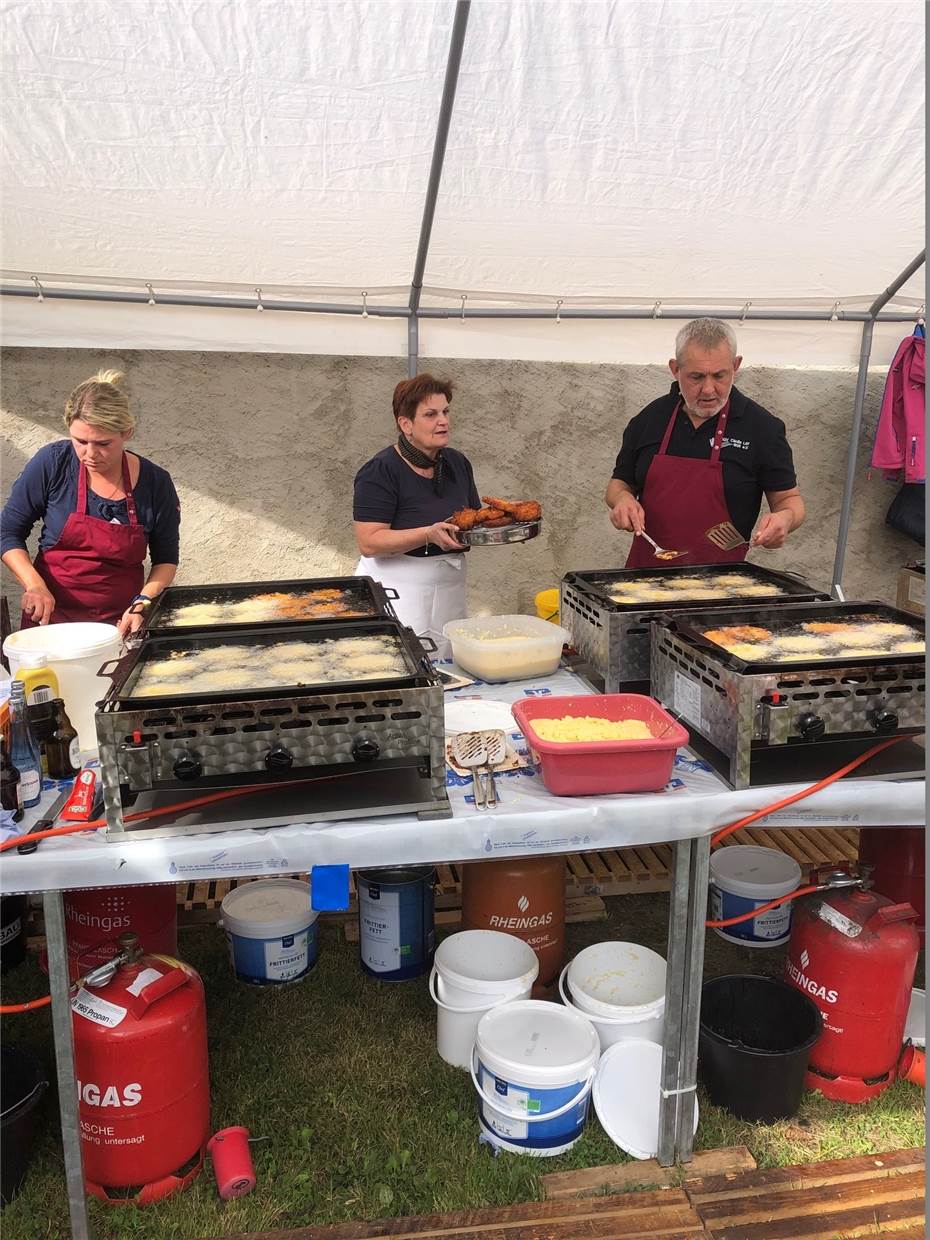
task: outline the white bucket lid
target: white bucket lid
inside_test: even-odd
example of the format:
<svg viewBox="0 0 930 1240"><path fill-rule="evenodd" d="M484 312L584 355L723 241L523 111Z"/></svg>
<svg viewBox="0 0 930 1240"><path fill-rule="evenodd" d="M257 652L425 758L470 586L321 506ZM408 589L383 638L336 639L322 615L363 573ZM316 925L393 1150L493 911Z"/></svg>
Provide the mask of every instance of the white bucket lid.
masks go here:
<svg viewBox="0 0 930 1240"><path fill-rule="evenodd" d="M801 868L797 861L775 849L761 846L738 845L718 849L711 855L710 866L711 880L732 894L752 899L770 899L787 893L801 884Z"/></svg>
<svg viewBox="0 0 930 1240"><path fill-rule="evenodd" d="M643 1039L631 1039L615 1043L602 1054L593 1086L593 1102L598 1119L610 1139L622 1150L635 1158L645 1160L656 1156L658 1148L662 1061L662 1047L657 1043ZM698 1105L695 1097L694 1131L698 1123Z"/></svg>
<svg viewBox="0 0 930 1240"><path fill-rule="evenodd" d="M518 1000L491 1008L478 1023L475 1042L478 1058L488 1070L508 1081L520 1085L554 1088L584 1080L597 1063L600 1053L599 1037L592 1023L580 1013L545 1001Z"/></svg>
<svg viewBox="0 0 930 1240"><path fill-rule="evenodd" d="M911 996L904 1033L904 1039L910 1039L916 1046L926 1047L926 993L924 989L912 988Z"/></svg>
<svg viewBox="0 0 930 1240"><path fill-rule="evenodd" d="M73 660L104 652L115 643L119 644L119 634L116 625L93 622L68 622L18 630L7 637L3 644L3 653L8 656L36 652L44 654L48 659L56 661Z"/></svg>
<svg viewBox="0 0 930 1240"><path fill-rule="evenodd" d="M586 947L572 959L567 976L573 1002L586 1011L601 1015L614 1016L636 1009L642 1015L648 1014L642 1009L664 1009L666 978L666 961L661 955L636 943L617 941L606 941Z"/></svg>
<svg viewBox="0 0 930 1240"><path fill-rule="evenodd" d="M249 882L230 891L222 900L221 913L224 927L232 934L250 938L278 938L304 930L316 920L317 912L310 907L310 884L305 881L281 878Z"/></svg>
<svg viewBox="0 0 930 1240"><path fill-rule="evenodd" d="M436 949L434 961L438 972L446 982L465 991L490 994L507 993L523 989L537 978L539 967L538 956L528 944L514 935L488 930L471 930L456 933L443 940Z"/></svg>

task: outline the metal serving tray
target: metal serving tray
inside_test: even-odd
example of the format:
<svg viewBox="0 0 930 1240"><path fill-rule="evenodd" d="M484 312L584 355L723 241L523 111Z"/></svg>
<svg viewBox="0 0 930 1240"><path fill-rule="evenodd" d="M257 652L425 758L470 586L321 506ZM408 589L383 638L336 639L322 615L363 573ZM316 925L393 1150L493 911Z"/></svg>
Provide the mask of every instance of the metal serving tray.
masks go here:
<svg viewBox="0 0 930 1240"><path fill-rule="evenodd" d="M747 661L722 649L703 635L703 630L737 624L759 625L776 631L805 621L875 618L907 625L923 634L923 620L879 602L818 603L771 608L742 607L668 615L652 624L652 695L689 726L692 747L735 788L782 782L815 781L866 751L887 735L919 736L925 723L925 654L854 655L845 653L827 658ZM924 751L909 739L888 749L856 773L858 777L886 778L914 775L923 770Z"/></svg>
<svg viewBox="0 0 930 1240"><path fill-rule="evenodd" d="M724 599L665 601L648 604L626 604L610 598L610 588L623 581L657 577L672 580L679 577L749 575L762 584L772 585L772 593L734 606L781 606L802 602L828 600L830 596L794 574L767 569L757 564L746 563L697 566L668 566L648 569L594 570L567 572L560 587L560 622L571 634L571 643L592 674L587 675L594 686L609 694L624 691L649 692L650 672L650 622L666 614L719 608L728 605Z"/></svg>
<svg viewBox="0 0 930 1240"><path fill-rule="evenodd" d="M489 528L478 526L470 530L458 532L460 539L465 545L477 547L513 544L528 541L538 536L541 530L541 519L530 522L516 522L508 526Z"/></svg>
<svg viewBox="0 0 930 1240"><path fill-rule="evenodd" d="M204 630L217 633L234 632L269 624L284 626L331 623L343 623L382 618L398 619L391 603L398 597L396 591L367 576L224 583L189 586L170 586L157 597L148 613L145 633L151 635L166 635ZM202 622L188 624L172 620L171 613L182 606L241 601L264 593L283 593L298 596L322 589L336 589L341 591L360 614L346 617L327 615L316 617L273 617L263 620L232 621L206 625Z"/></svg>

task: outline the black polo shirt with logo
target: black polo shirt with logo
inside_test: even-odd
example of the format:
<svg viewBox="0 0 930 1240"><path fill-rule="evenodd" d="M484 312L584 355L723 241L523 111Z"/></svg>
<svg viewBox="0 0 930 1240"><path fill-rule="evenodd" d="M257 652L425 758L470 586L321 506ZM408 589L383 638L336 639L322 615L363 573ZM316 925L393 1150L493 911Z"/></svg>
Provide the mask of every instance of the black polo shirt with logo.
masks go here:
<svg viewBox="0 0 930 1240"><path fill-rule="evenodd" d="M724 493L732 521L747 539L758 519L764 492L792 490L797 484L791 449L787 441L784 423L733 386L730 395L730 408L720 456L723 473ZM668 421L680 397L679 386L674 382L668 395L651 402L626 425L612 477L624 481L641 497L647 471L661 444ZM714 416L695 430L683 408L678 411L668 447L669 455L694 459L709 459L719 416Z"/></svg>

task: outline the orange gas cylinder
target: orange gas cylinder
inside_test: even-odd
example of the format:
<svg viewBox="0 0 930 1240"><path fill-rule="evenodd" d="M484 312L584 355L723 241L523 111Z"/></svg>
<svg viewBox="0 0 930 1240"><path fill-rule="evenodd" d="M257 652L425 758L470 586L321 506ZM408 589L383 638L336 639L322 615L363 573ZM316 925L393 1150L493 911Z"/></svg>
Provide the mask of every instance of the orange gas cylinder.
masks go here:
<svg viewBox="0 0 930 1240"><path fill-rule="evenodd" d="M535 999L553 994L563 963L565 939L565 862L561 855L470 863L462 867L462 930L486 929L513 934L531 946L539 960L539 974L532 993Z"/></svg>

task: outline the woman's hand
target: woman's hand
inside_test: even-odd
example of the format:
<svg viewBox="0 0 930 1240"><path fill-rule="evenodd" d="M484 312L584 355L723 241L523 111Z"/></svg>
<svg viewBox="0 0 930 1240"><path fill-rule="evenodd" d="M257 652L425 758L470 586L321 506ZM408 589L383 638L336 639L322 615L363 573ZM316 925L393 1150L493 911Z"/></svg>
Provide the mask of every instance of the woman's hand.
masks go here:
<svg viewBox="0 0 930 1240"><path fill-rule="evenodd" d="M46 586L42 584L31 587L25 590L22 596L21 604L23 613L36 624L45 626L49 623L56 605L54 597Z"/></svg>
<svg viewBox="0 0 930 1240"><path fill-rule="evenodd" d="M426 528L425 535L427 544L435 545L444 550L461 550L463 545L459 536L460 532L457 526L447 521L440 521Z"/></svg>
<svg viewBox="0 0 930 1240"><path fill-rule="evenodd" d="M132 604L124 612L117 625L118 631L121 638L124 638L131 634L139 631L144 625L146 621L146 614L147 608L142 608L136 612L132 612Z"/></svg>

